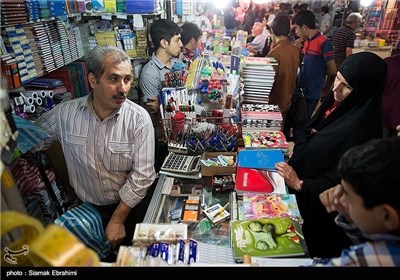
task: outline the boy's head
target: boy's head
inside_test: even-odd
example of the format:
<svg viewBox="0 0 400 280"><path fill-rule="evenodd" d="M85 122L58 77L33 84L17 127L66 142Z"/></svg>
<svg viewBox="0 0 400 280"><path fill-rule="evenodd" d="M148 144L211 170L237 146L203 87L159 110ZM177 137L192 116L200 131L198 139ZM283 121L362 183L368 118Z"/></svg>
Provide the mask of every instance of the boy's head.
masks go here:
<svg viewBox="0 0 400 280"><path fill-rule="evenodd" d="M200 28L195 24L190 22L185 22L182 26L181 40L183 45L184 46L189 49L192 50L196 49L198 45L198 42L202 35L202 32Z"/></svg>
<svg viewBox="0 0 400 280"><path fill-rule="evenodd" d="M310 5L307 3L303 3L299 5L299 10L309 10L310 9Z"/></svg>
<svg viewBox="0 0 400 280"><path fill-rule="evenodd" d="M179 54L182 44L180 39L182 30L178 25L170 20L166 19L162 19L154 21L150 28L150 33L155 50L156 52L160 47L169 52L171 56L176 56Z"/></svg>
<svg viewBox="0 0 400 280"><path fill-rule="evenodd" d="M347 211L350 217L358 227L362 231L369 234L378 233L399 232L400 226L400 137L392 137L394 138L375 139L371 140L364 144L349 149L341 158L338 165L338 173L341 178L347 206Z"/></svg>
<svg viewBox="0 0 400 280"><path fill-rule="evenodd" d="M281 15L283 16L278 16L274 18L274 19L270 24L269 22L268 26L272 32L275 36L288 36L290 31L290 20L288 16L287 16Z"/></svg>
<svg viewBox="0 0 400 280"><path fill-rule="evenodd" d="M305 26L309 28L310 29L315 29L316 27L316 20L315 16L313 12L309 10L301 10L294 16L293 20L293 24L297 25L299 28L303 28Z"/></svg>
<svg viewBox="0 0 400 280"><path fill-rule="evenodd" d="M322 6L321 9L321 13L326 14L330 13L329 12L329 7L327 6Z"/></svg>

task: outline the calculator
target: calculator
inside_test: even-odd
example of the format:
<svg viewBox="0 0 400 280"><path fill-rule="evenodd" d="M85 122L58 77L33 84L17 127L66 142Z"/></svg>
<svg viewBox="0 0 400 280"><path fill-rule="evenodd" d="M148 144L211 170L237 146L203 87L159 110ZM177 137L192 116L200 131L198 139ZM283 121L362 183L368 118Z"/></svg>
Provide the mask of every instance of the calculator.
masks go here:
<svg viewBox="0 0 400 280"><path fill-rule="evenodd" d="M174 172L183 173L195 173L200 171L200 156L194 156L172 153L171 151L166 158L161 168L162 171Z"/></svg>

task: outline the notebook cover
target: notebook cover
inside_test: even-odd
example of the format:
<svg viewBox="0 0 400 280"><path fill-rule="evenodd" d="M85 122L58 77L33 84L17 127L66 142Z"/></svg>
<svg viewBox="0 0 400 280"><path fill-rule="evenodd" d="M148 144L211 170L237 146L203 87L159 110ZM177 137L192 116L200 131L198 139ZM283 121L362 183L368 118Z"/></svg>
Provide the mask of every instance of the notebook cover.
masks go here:
<svg viewBox="0 0 400 280"><path fill-rule="evenodd" d="M288 217L298 221L301 223L302 221L301 215L298 207L296 198L294 194L263 193L243 193L243 202L238 208L239 216L239 220L244 220L266 218L284 217Z"/></svg>
<svg viewBox="0 0 400 280"><path fill-rule="evenodd" d="M235 191L239 193L242 192L253 192L270 193L274 191L274 187L269 178L266 170L253 169L240 167L237 167L235 182Z"/></svg>
<svg viewBox="0 0 400 280"><path fill-rule="evenodd" d="M304 244L304 238L302 233L300 224L296 221L294 221L289 218L272 218L268 219L249 220L239 221L231 221L231 233L232 245L235 257L238 261L242 261L244 255L263 257L277 257L300 256L305 254L302 244Z"/></svg>
<svg viewBox="0 0 400 280"><path fill-rule="evenodd" d="M284 162L284 157L282 151L279 149L252 149L248 150L243 150L239 152L238 157L238 166L246 168L264 169L276 171L275 164L279 162Z"/></svg>

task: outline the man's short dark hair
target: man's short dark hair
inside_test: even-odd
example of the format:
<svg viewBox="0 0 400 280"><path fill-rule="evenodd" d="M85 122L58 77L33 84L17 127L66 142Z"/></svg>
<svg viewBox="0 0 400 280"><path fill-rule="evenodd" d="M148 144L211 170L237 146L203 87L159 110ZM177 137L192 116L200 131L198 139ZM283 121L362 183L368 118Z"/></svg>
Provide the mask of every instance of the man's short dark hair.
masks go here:
<svg viewBox="0 0 400 280"><path fill-rule="evenodd" d="M274 18L274 20L269 24L268 25L272 31L276 36L288 36L290 32L290 20L288 16L282 15Z"/></svg>
<svg viewBox="0 0 400 280"><path fill-rule="evenodd" d="M299 5L299 9L302 10L309 10L310 6L308 3L302 3Z"/></svg>
<svg viewBox="0 0 400 280"><path fill-rule="evenodd" d="M321 9L321 11L325 13L325 14L329 13L329 7L327 6L322 6Z"/></svg>
<svg viewBox="0 0 400 280"><path fill-rule="evenodd" d="M341 178L352 186L351 187L363 200L364 208L371 209L376 206L383 204L388 204L396 209L400 210L400 178L399 174L400 166L400 137L390 137L392 138L374 139L369 141L362 145L353 147L343 154L338 165L338 173Z"/></svg>
<svg viewBox="0 0 400 280"><path fill-rule="evenodd" d="M305 25L306 26L311 29L316 29L316 21L315 16L313 12L309 10L301 10L294 16L293 20L293 24L295 24L301 27Z"/></svg>
<svg viewBox="0 0 400 280"><path fill-rule="evenodd" d="M157 50L160 46L160 40L165 39L169 44L173 36L181 34L182 30L177 24L170 20L166 19L159 19L161 20L157 20L151 25L150 30L150 34L154 45L154 49Z"/></svg>
<svg viewBox="0 0 400 280"><path fill-rule="evenodd" d="M202 32L200 29L195 23L187 22L183 24L181 28L182 28L181 39L183 46L190 42L190 41L193 37L196 41L202 34Z"/></svg>

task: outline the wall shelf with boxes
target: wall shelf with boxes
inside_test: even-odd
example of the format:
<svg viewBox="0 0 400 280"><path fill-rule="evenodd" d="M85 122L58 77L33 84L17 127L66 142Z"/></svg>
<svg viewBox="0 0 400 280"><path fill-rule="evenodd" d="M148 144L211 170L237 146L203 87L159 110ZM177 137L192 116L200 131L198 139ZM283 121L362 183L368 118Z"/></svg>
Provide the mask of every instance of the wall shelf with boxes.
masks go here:
<svg viewBox="0 0 400 280"><path fill-rule="evenodd" d="M392 46L394 51L399 48L399 44L398 44L400 32L400 1L396 0L377 0L372 3L370 7L366 11L365 16L365 20L363 33L364 37L368 37L376 40L378 39L383 40L380 45L388 46Z"/></svg>
<svg viewBox="0 0 400 280"><path fill-rule="evenodd" d="M98 40L91 38L83 31L85 23L99 19L111 21L110 31L114 31L115 23L132 22L139 17L143 20L141 32L145 34L140 41L135 40L132 32L124 31L116 34L113 44L127 50L132 58L139 59L148 57L146 24L155 18L164 17L164 1L142 1L138 3L130 0L120 1L99 0L79 1L75 0L59 1L16 0L12 1L7 0L1 2L1 21L2 39L1 50L2 70L7 78L7 87L13 89L18 88L27 82L42 76L74 61L83 57L88 50L97 45L97 41L106 41L102 35Z"/></svg>
<svg viewBox="0 0 400 280"><path fill-rule="evenodd" d="M49 20L37 22L13 25L2 28L2 40L3 42L1 59L2 61L2 69L8 79L8 88L17 88L26 83L73 62L79 59L83 56L83 52L80 33L76 25L71 25L60 20Z"/></svg>

